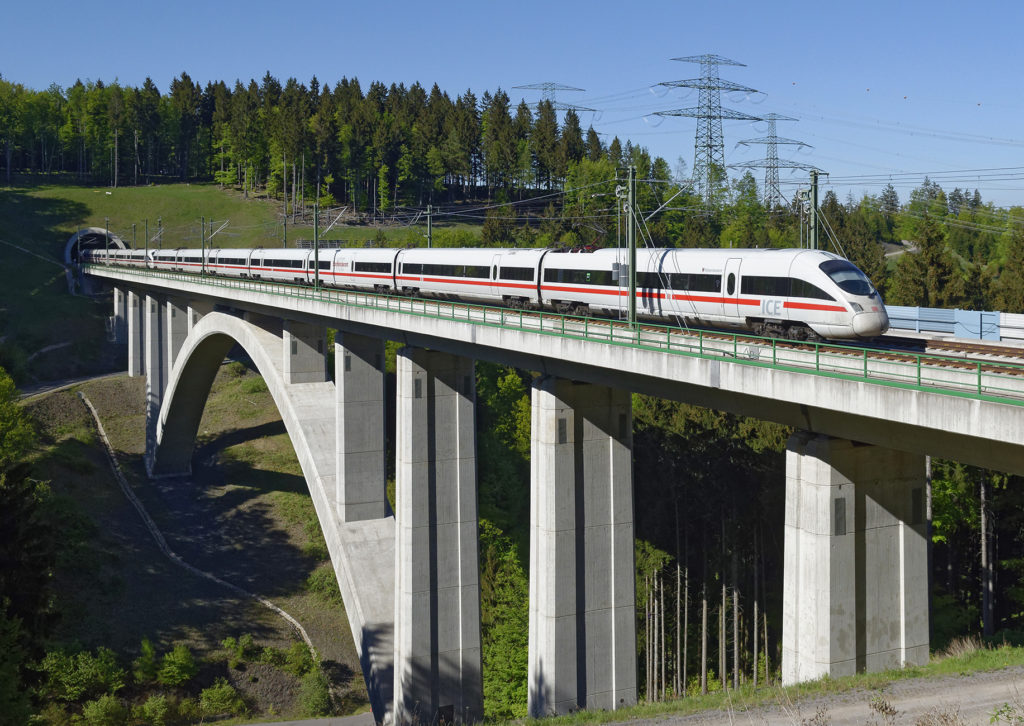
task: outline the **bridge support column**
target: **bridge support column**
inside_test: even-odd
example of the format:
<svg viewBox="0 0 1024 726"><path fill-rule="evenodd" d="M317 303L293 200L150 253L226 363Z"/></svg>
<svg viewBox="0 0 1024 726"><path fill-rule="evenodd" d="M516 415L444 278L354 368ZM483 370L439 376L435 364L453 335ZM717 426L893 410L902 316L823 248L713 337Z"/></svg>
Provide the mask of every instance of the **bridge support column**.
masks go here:
<svg viewBox="0 0 1024 726"><path fill-rule="evenodd" d="M132 377L142 376L144 370L143 344L144 340L143 309L143 299L133 291L129 290L127 294L126 312L127 316L128 358L128 375Z"/></svg>
<svg viewBox="0 0 1024 726"><path fill-rule="evenodd" d="M403 348L397 356L397 395L396 578L394 682L395 723L433 723L439 718L464 724L482 720L482 694L474 401L475 397L474 363L471 359L420 349Z"/></svg>
<svg viewBox="0 0 1024 726"><path fill-rule="evenodd" d="M189 323L188 308L179 301L172 299L166 302L166 316L167 348L166 367L168 375L173 368L179 352L187 336L190 329Z"/></svg>
<svg viewBox="0 0 1024 726"><path fill-rule="evenodd" d="M283 364L284 380L286 384L321 382L327 381L326 370L326 332L323 326L307 324L285 319L283 326Z"/></svg>
<svg viewBox="0 0 1024 726"><path fill-rule="evenodd" d="M381 518L387 515L385 451L384 348L384 340L338 331L335 340L335 377L337 429L335 505L338 516L344 522Z"/></svg>
<svg viewBox="0 0 1024 726"><path fill-rule="evenodd" d="M636 660L631 397L627 391L547 377L534 381L532 396L532 419L528 710L534 718L581 709L613 709L636 703Z"/></svg>
<svg viewBox="0 0 1024 726"><path fill-rule="evenodd" d="M169 377L167 342L168 335L166 330L164 304L162 300L150 295L146 295L143 302L144 336L144 362L146 377L146 458L147 468L151 468L156 447L157 429L162 401Z"/></svg>
<svg viewBox="0 0 1024 726"><path fill-rule="evenodd" d="M189 334L195 326L204 316L213 310L212 304L204 301L190 301L188 305L187 328Z"/></svg>
<svg viewBox="0 0 1024 726"><path fill-rule="evenodd" d="M840 676L927 663L929 642L927 552L924 500L924 456L799 431L790 438L787 453L784 571L782 676L784 685L825 676Z"/></svg>
<svg viewBox="0 0 1024 726"><path fill-rule="evenodd" d="M120 344L126 342L127 312L127 306L126 291L122 288L114 286L113 291L113 305L114 309L113 318L113 331L114 342Z"/></svg>

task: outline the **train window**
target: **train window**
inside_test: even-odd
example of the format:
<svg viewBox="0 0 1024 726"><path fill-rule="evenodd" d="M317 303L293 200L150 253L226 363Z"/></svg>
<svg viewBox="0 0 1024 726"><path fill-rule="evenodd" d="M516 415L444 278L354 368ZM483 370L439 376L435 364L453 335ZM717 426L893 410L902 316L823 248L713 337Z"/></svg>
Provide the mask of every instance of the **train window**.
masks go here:
<svg viewBox="0 0 1024 726"><path fill-rule="evenodd" d="M319 264L319 268L322 270L327 270L331 269L331 262L329 261L320 261Z"/></svg>
<svg viewBox="0 0 1024 726"><path fill-rule="evenodd" d="M391 273L391 262L360 262L358 261L353 263L353 271L364 272L378 272Z"/></svg>
<svg viewBox="0 0 1024 726"><path fill-rule="evenodd" d="M462 276L467 277L486 279L489 277L489 270L488 266L482 265L468 265L463 268Z"/></svg>
<svg viewBox="0 0 1024 726"><path fill-rule="evenodd" d="M654 272L638 272L636 284L641 289L662 289L662 280L664 277L671 287L670 275ZM619 283L627 282L620 278Z"/></svg>
<svg viewBox="0 0 1024 726"><path fill-rule="evenodd" d="M405 274L418 275L423 273L423 263L403 263L402 269Z"/></svg>
<svg viewBox="0 0 1024 726"><path fill-rule="evenodd" d="M835 301L833 297L813 284L801 279L793 278L791 285L791 296L798 297Z"/></svg>
<svg viewBox="0 0 1024 726"><path fill-rule="evenodd" d="M734 294L735 288L736 277L734 273L729 273L727 280L727 294L730 295Z"/></svg>
<svg viewBox="0 0 1024 726"><path fill-rule="evenodd" d="M422 264L422 274L446 276L457 276L461 275L460 266L441 264Z"/></svg>
<svg viewBox="0 0 1024 726"><path fill-rule="evenodd" d="M533 281L535 269L531 267L508 267L502 266L500 269L500 278L506 280L516 280Z"/></svg>
<svg viewBox="0 0 1024 726"><path fill-rule="evenodd" d="M741 293L745 294L788 297L790 294L790 278L786 277L751 276L744 275L741 280Z"/></svg>
<svg viewBox="0 0 1024 726"><path fill-rule="evenodd" d="M695 273L686 275L672 275L673 288L687 290L693 292L714 292L721 293L722 276L718 274L700 274ZM677 277L685 278L679 285L676 281Z"/></svg>
<svg viewBox="0 0 1024 726"><path fill-rule="evenodd" d="M497 265L494 265L492 269L492 279L496 280L498 276L498 269Z"/></svg>
<svg viewBox="0 0 1024 726"><path fill-rule="evenodd" d="M874 289L870 281L862 271L847 260L830 260L820 264L819 268L827 275L844 291L853 295L868 296L874 294Z"/></svg>
<svg viewBox="0 0 1024 726"><path fill-rule="evenodd" d="M545 282L561 282L582 285L611 285L615 284L612 279L610 270L589 270L555 269L545 269Z"/></svg>

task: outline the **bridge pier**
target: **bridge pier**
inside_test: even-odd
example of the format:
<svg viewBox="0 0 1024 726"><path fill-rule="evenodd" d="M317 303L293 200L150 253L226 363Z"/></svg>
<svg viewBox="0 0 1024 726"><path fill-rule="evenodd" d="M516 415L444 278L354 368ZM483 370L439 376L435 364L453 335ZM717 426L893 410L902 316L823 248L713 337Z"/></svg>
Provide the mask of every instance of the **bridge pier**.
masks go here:
<svg viewBox="0 0 1024 726"><path fill-rule="evenodd" d="M151 468L157 441L157 430L161 407L169 376L168 355L167 345L169 336L165 328L165 314L163 302L160 298L147 294L143 301L144 339L144 363L146 382L146 451L145 458L148 468Z"/></svg>
<svg viewBox="0 0 1024 726"><path fill-rule="evenodd" d="M209 302L201 301L190 301L188 305L188 316L187 321L188 333L191 333L193 329L206 314L212 312L213 306Z"/></svg>
<svg viewBox="0 0 1024 726"><path fill-rule="evenodd" d="M482 694L475 429L475 377L473 360L440 352L403 348L397 355L396 578L394 677L395 723L433 723L438 719L470 724L483 718Z"/></svg>
<svg viewBox="0 0 1024 726"><path fill-rule="evenodd" d="M326 366L326 331L323 326L297 322L286 319L283 323L282 332L283 354L283 374L285 384L306 383L317 383L327 381Z"/></svg>
<svg viewBox="0 0 1024 726"><path fill-rule="evenodd" d="M166 366L168 377L173 367L178 355L190 329L188 315L188 308L180 300L168 299L166 303L166 320L165 324L167 335L167 346Z"/></svg>
<svg viewBox="0 0 1024 726"><path fill-rule="evenodd" d="M631 397L627 391L546 376L534 382L532 396L532 422L528 706L530 717L541 717L586 709L613 709L636 703L636 659Z"/></svg>
<svg viewBox="0 0 1024 726"><path fill-rule="evenodd" d="M833 677L927 663L929 640L927 550L924 502L924 456L805 432L797 432L788 442L784 566L782 676L784 685L826 676Z"/></svg>
<svg viewBox="0 0 1024 726"><path fill-rule="evenodd" d="M126 307L127 323L128 361L128 376L133 377L141 376L144 371L143 342L144 334L142 298L132 290L128 290Z"/></svg>
<svg viewBox="0 0 1024 726"><path fill-rule="evenodd" d="M373 338L340 331L336 332L335 345L336 428L337 432L335 507L341 522L377 519L387 516L388 506L386 495L384 341L380 338Z"/></svg>
<svg viewBox="0 0 1024 726"><path fill-rule="evenodd" d="M127 310L126 292L122 287L113 286L113 330L114 342L120 344L126 342Z"/></svg>

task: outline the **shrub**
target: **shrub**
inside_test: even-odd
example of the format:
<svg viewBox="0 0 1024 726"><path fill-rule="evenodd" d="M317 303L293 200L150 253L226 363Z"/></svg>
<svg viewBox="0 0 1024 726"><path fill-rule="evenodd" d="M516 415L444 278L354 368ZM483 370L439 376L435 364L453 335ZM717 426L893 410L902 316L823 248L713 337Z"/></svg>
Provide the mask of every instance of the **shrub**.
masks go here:
<svg viewBox="0 0 1024 726"><path fill-rule="evenodd" d="M228 652L228 664L230 668L237 669L243 663L255 659L259 653L251 634L246 633L236 640L234 637L227 637L221 643L222 647Z"/></svg>
<svg viewBox="0 0 1024 726"><path fill-rule="evenodd" d="M202 715L208 717L223 715L235 715L244 712L244 702L233 686L225 678L219 678L214 685L203 690L200 695L200 706Z"/></svg>
<svg viewBox="0 0 1024 726"><path fill-rule="evenodd" d="M142 684L150 684L156 681L159 670L159 666L155 649L149 639L144 638L141 642L141 654L133 663L133 674L137 683Z"/></svg>
<svg viewBox="0 0 1024 726"><path fill-rule="evenodd" d="M202 714L199 702L193 698L186 698L179 702L177 708L179 720L188 723L193 723L201 720Z"/></svg>
<svg viewBox="0 0 1024 726"><path fill-rule="evenodd" d="M315 668L302 677L298 700L301 711L304 716L311 717L326 716L330 715L330 699L329 682L321 669Z"/></svg>
<svg viewBox="0 0 1024 726"><path fill-rule="evenodd" d="M265 380L261 377L254 377L244 381L241 385L241 392L248 394L254 394L269 391Z"/></svg>
<svg viewBox="0 0 1024 726"><path fill-rule="evenodd" d="M172 712L170 700L163 694L151 696L140 708L139 713L142 720L147 724L152 724L152 726L164 726L170 719Z"/></svg>
<svg viewBox="0 0 1024 726"><path fill-rule="evenodd" d="M968 635L954 638L946 647L943 652L944 656L950 658L958 658L970 655L984 648L980 637L976 635Z"/></svg>
<svg viewBox="0 0 1024 726"><path fill-rule="evenodd" d="M327 605L342 607L343 603L335 572L331 564L327 563L319 567L310 574L306 581L306 589Z"/></svg>
<svg viewBox="0 0 1024 726"><path fill-rule="evenodd" d="M183 644L177 644L172 651L164 655L157 679L160 684L171 686L182 686L195 676L198 670L194 657L188 647Z"/></svg>
<svg viewBox="0 0 1024 726"><path fill-rule="evenodd" d="M308 647L304 642L295 642L289 649L285 657L285 664L284 669L297 677L301 677L313 670L314 666L312 656Z"/></svg>
<svg viewBox="0 0 1024 726"><path fill-rule="evenodd" d="M127 707L114 695L106 694L95 700L90 701L84 704L82 712L83 721L90 726L119 726L126 723L128 715Z"/></svg>
<svg viewBox="0 0 1024 726"><path fill-rule="evenodd" d="M276 667L283 667L286 661L286 655L282 650L269 646L265 646L260 653L259 662Z"/></svg>
<svg viewBox="0 0 1024 726"><path fill-rule="evenodd" d="M108 694L113 694L125 686L126 672L118 666L114 653L109 649L100 647L95 654L85 651L72 655L62 651L48 653L42 663L41 669L46 678L45 690L52 699L68 702L77 702L87 698Z"/></svg>

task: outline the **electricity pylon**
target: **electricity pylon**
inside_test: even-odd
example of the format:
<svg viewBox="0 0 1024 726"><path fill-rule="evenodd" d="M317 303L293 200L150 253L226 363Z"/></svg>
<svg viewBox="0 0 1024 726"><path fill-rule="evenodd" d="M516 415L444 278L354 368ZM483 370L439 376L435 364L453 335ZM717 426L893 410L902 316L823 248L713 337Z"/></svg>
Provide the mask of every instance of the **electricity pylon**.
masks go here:
<svg viewBox="0 0 1024 726"><path fill-rule="evenodd" d="M769 123L768 134L763 137L738 141L738 145L766 144L766 157L762 159L730 164L730 168L765 168L764 197L765 207L770 210L780 204L781 196L779 180L779 168L814 170L815 166L783 159L779 160L777 146L783 144L812 148L809 144L796 140L778 137L776 133L776 120L797 121L795 118L773 113L769 113L762 118Z"/></svg>
<svg viewBox="0 0 1024 726"><path fill-rule="evenodd" d="M719 65L746 66L741 63L713 54L673 58L677 61L699 63L701 67L701 77L694 79L664 82L658 85L670 87L698 88L698 106L658 112L654 115L668 116L694 117L698 120L695 138L693 176L699 192L706 204L710 203L716 180L712 176L724 172L725 167L722 128L722 119L756 121L761 118L735 110L722 108L720 96L722 90L755 94L756 90L719 78Z"/></svg>
<svg viewBox="0 0 1024 726"><path fill-rule="evenodd" d="M550 102L556 111L565 111L571 109L575 111L587 111L594 112L595 109L577 105L561 103L556 100L556 92L561 91L577 91L581 92L586 90L551 81L515 86L512 89L519 89L540 90L542 93L542 100Z"/></svg>

